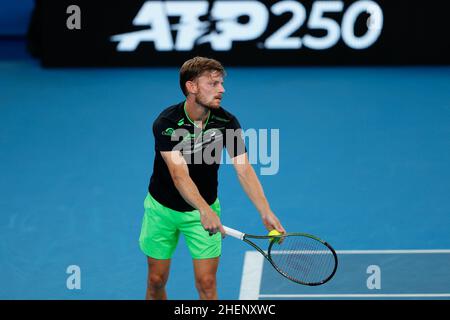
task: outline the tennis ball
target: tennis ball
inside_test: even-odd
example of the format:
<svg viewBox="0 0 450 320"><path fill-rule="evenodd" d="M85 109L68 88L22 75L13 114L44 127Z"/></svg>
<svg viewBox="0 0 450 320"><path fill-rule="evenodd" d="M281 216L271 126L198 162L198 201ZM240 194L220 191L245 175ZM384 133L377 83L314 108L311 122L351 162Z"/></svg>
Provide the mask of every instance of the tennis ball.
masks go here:
<svg viewBox="0 0 450 320"><path fill-rule="evenodd" d="M277 236L281 235L280 231L279 233L276 229L272 230L268 233L268 236ZM281 238L271 238L270 241L273 241L278 243Z"/></svg>

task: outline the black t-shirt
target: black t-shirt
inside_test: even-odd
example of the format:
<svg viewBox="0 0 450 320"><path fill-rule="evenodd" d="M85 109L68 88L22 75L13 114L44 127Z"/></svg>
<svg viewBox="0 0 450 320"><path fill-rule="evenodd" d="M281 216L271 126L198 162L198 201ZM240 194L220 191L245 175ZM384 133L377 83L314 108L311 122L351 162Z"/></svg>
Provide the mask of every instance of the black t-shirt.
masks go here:
<svg viewBox="0 0 450 320"><path fill-rule="evenodd" d="M154 166L148 189L150 193L158 202L171 209L179 211L191 211L195 209L186 202L176 188L171 177L167 165L159 152L164 151L170 151L179 150L182 154L187 163L190 177L196 185L201 195L210 206L217 199L218 173L220 163L225 161L225 156L222 152L224 146L231 158L246 152L245 144L242 138L240 125L236 117L222 108L216 109L210 109L210 114L202 129L198 128L189 118L185 112L184 101L164 110L153 123L153 134L155 138L155 153Z"/></svg>

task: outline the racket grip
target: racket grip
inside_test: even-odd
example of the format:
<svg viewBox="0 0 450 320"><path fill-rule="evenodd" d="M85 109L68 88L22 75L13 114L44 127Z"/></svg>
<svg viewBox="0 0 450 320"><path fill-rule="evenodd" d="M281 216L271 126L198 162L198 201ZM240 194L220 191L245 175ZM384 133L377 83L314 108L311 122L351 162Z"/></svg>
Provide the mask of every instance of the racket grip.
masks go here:
<svg viewBox="0 0 450 320"><path fill-rule="evenodd" d="M223 226L227 235L231 236L240 240L243 240L245 234L237 230L224 226Z"/></svg>

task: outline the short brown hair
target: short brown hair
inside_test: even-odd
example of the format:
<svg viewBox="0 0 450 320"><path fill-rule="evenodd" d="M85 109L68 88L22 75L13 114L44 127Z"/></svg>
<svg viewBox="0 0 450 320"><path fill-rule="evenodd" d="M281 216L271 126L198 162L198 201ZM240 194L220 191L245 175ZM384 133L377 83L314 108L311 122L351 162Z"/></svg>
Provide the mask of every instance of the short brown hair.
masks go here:
<svg viewBox="0 0 450 320"><path fill-rule="evenodd" d="M202 57L198 56L186 61L182 66L180 70L180 87L186 97L188 93L185 85L187 81L191 81L200 76L206 71L217 71L224 75L225 75L225 69L219 61L210 58Z"/></svg>

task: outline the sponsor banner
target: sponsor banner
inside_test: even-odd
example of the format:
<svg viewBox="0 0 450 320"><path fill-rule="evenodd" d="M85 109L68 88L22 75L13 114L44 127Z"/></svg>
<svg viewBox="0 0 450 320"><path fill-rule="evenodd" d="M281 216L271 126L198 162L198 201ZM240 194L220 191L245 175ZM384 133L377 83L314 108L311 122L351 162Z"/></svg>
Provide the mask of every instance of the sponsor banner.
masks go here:
<svg viewBox="0 0 450 320"><path fill-rule="evenodd" d="M412 64L448 64L450 60L450 38L447 34L448 28L445 21L445 2L434 0L423 2L408 0L313 0L305 1L283 0L259 1L255 0L179 1L142 1L133 0L121 1L43 0L43 64L47 66L141 66L178 65L195 54L217 58L227 65L311 65Z"/></svg>

